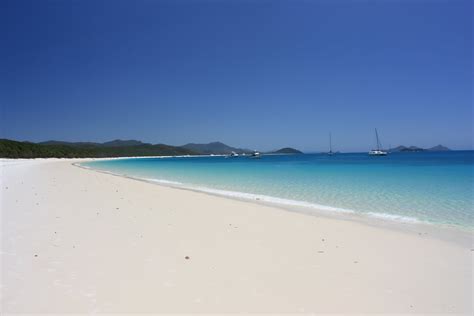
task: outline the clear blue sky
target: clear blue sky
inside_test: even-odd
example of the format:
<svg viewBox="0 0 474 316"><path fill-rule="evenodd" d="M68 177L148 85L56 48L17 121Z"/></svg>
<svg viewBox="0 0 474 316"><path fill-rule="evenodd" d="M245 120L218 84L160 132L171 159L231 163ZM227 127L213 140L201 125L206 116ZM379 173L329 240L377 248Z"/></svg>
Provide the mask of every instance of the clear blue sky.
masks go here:
<svg viewBox="0 0 474 316"><path fill-rule="evenodd" d="M470 0L409 1L397 0L363 1L179 1L85 1L14 1L2 0L0 4L1 43L0 56L0 126L0 137L21 140L105 141L117 138L178 145L190 142L207 142L217 140L236 146L264 149L292 146L306 151L327 149L328 133L332 131L335 149L345 151L366 150L374 145L373 128L378 127L384 144L431 146L441 143L459 149L472 148L473 6Z"/></svg>

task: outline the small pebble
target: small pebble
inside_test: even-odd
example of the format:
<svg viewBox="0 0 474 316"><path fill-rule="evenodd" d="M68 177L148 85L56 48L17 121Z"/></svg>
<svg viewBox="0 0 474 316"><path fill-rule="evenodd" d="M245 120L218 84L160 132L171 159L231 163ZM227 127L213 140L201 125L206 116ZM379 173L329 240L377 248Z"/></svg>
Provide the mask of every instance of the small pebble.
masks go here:
<svg viewBox="0 0 474 316"><path fill-rule="evenodd" d="M33 256L38 257L38 255L36 254Z"/></svg>
<svg viewBox="0 0 474 316"><path fill-rule="evenodd" d="M189 256L185 256L186 261L187 260L191 258Z"/></svg>

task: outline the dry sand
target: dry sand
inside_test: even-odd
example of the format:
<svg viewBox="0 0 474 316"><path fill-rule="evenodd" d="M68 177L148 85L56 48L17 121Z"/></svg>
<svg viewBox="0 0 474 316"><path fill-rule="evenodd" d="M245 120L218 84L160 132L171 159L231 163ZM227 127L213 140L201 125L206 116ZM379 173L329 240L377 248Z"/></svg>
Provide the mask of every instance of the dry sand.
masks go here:
<svg viewBox="0 0 474 316"><path fill-rule="evenodd" d="M151 184L71 166L72 161L33 160L27 161L1 162L1 313L65 313L118 312L137 313L143 312L220 313L246 312L257 313L409 313L453 313L473 315L473 264L472 238L465 243L438 238L420 228L415 232L384 228L351 221L299 214L268 206Z"/></svg>

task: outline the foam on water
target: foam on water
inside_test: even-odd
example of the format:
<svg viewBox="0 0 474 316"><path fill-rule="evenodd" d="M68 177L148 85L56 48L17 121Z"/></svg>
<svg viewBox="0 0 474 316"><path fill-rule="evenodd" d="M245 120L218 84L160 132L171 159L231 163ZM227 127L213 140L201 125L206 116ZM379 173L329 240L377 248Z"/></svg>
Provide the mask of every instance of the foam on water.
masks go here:
<svg viewBox="0 0 474 316"><path fill-rule="evenodd" d="M167 184L172 185L181 186L184 184L182 183L177 181L173 181L161 179L147 178L145 178L141 179L150 182L152 182L160 184Z"/></svg>
<svg viewBox="0 0 474 316"><path fill-rule="evenodd" d="M355 211L348 209L339 208L302 201L280 198L272 196L234 191L223 190L200 186L190 186L177 181L171 181L163 179L147 178L129 177L139 180L160 184L169 185L176 188L179 188L208 193L215 195L251 201L257 201L275 204L317 209L319 211L326 211L342 213L354 213ZM116 174L115 175L123 176L124 175Z"/></svg>
<svg viewBox="0 0 474 316"><path fill-rule="evenodd" d="M402 222L413 223L422 223L419 219L412 217L396 215L384 213L381 213L369 212L366 214L372 217L378 218L386 220Z"/></svg>
<svg viewBox="0 0 474 316"><path fill-rule="evenodd" d="M334 207L301 201L281 198L265 195L248 193L233 191L221 190L203 187L194 187L196 188L191 188L199 191L208 193L218 195L240 199L265 202L269 203L282 205L302 207L316 209L320 211L326 211L344 213L354 213L353 210Z"/></svg>
<svg viewBox="0 0 474 316"><path fill-rule="evenodd" d="M257 201L272 204L283 206L300 207L307 209L312 209L318 211L342 213L349 214L353 214L357 213L355 210L340 208L324 205L295 200L285 199L272 196L234 191L221 190L204 187L196 187L184 185L183 183L175 181L171 181L160 179L154 179L146 178L141 180L143 180L155 183L169 185L174 187L192 190L211 194L221 196L250 201ZM421 223L423 222L414 217L403 216L384 213L367 212L367 216L385 220L410 223Z"/></svg>

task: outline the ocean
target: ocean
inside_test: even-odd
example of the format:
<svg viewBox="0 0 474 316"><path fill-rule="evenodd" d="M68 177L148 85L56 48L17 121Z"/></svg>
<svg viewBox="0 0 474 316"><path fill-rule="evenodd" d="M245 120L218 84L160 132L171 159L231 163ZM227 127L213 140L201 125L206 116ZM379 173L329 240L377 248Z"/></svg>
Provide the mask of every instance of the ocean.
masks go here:
<svg viewBox="0 0 474 316"><path fill-rule="evenodd" d="M227 158L220 156L152 158L142 158L103 160L81 163L86 167L163 184L245 199L258 200L289 206L293 205L304 209L308 212L328 212L351 213L392 221L423 223L455 227L470 231L474 230L474 151L439 152L392 153L384 157L370 157L365 153L347 153L330 156L323 154L281 155L265 155L260 159L240 158Z"/></svg>

